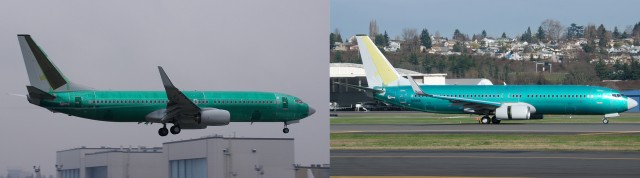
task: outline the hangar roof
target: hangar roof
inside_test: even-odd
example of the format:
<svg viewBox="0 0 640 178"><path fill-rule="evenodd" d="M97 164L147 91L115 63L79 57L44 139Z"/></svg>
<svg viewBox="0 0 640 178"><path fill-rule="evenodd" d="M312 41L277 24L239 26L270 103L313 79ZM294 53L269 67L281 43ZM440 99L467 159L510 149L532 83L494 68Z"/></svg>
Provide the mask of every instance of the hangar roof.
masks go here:
<svg viewBox="0 0 640 178"><path fill-rule="evenodd" d="M330 77L364 77L366 76L364 68L365 67L361 64L349 63L330 63ZM417 76L434 77L439 76L444 77L448 74L444 73L430 74L425 74L414 71L409 70L400 68L396 68L396 69L400 75L407 76L405 75L413 76Z"/></svg>

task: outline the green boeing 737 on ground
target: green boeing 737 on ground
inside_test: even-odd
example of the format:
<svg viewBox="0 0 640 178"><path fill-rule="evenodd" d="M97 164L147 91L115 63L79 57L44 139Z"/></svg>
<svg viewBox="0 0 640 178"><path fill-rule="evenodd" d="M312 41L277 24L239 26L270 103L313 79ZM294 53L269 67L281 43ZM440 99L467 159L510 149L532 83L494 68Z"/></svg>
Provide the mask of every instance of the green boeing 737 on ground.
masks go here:
<svg viewBox="0 0 640 178"><path fill-rule="evenodd" d="M106 91L96 90L73 83L65 77L30 36L21 34L18 38L28 75L30 84L27 88L28 93L27 98L30 103L47 109L51 111L94 120L117 122L162 123L163 127L158 130L159 136L166 136L170 131L173 135L180 133L181 129L203 129L209 126L220 126L227 125L231 122L284 122L284 134L289 132L287 125L292 124L315 113L314 109L295 96L280 93L266 92L216 91L180 91L172 83L162 68L158 67L165 91ZM174 125L168 130L166 126L167 122Z"/></svg>
<svg viewBox="0 0 640 178"><path fill-rule="evenodd" d="M522 119L542 119L544 114L602 115L604 124L608 124L608 118L619 116L618 113L626 111L638 105L637 101L627 97L617 90L595 86L559 85L419 85L412 79L402 77L379 50L367 35L357 35L357 42L367 78L368 87L345 84L342 85L363 90L371 97L385 103L413 110L437 113L465 113L483 115L479 122L483 124L499 124L501 120Z"/></svg>

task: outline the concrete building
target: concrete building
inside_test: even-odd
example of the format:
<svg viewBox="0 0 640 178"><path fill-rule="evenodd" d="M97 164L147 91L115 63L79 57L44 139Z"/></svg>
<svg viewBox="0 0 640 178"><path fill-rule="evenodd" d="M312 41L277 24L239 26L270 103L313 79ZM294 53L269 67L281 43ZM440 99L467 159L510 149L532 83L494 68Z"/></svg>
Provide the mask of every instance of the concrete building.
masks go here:
<svg viewBox="0 0 640 178"><path fill-rule="evenodd" d="M84 163L86 178L105 178L128 177L163 177L165 172L161 164L155 164L163 161L164 159L161 147L150 148L140 147L139 148L108 150L85 154Z"/></svg>
<svg viewBox="0 0 640 178"><path fill-rule="evenodd" d="M493 85L493 84L490 80L483 78L467 78L463 79L447 79L446 81L446 85Z"/></svg>
<svg viewBox="0 0 640 178"><path fill-rule="evenodd" d="M294 164L294 145L293 138L226 138L216 136L197 139L164 143L163 149L168 159L164 162L169 169L169 177L174 178L197 178L201 177L216 178L233 178L248 177L271 178L293 178L295 175Z"/></svg>
<svg viewBox="0 0 640 178"><path fill-rule="evenodd" d="M227 138L220 136L209 136L203 138L163 143L163 147L110 148L106 147L96 148L88 148L84 147L58 151L56 163L59 178L119 178L123 177L136 178L154 177L159 178L226 178L247 177L270 178L291 178L295 177L296 166L294 162L294 143L293 138Z"/></svg>

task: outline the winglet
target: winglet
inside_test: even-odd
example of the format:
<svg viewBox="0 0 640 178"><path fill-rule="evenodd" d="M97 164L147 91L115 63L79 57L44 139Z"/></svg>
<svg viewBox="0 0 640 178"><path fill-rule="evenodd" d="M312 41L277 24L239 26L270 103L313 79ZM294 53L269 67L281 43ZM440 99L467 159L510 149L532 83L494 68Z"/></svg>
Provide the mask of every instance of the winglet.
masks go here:
<svg viewBox="0 0 640 178"><path fill-rule="evenodd" d="M161 77L163 84L166 87L175 87L172 83L171 81L161 66L158 66L158 67Z"/></svg>
<svg viewBox="0 0 640 178"><path fill-rule="evenodd" d="M420 95L425 95L429 96L429 94L426 94L410 76L407 76L407 79L410 81L412 89L413 90L415 94Z"/></svg>

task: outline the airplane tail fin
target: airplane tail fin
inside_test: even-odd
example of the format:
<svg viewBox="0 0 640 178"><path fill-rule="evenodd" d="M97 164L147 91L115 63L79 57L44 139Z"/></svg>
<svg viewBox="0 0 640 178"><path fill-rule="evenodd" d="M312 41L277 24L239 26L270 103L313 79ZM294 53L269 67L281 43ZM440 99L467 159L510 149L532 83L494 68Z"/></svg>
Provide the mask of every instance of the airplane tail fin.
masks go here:
<svg viewBox="0 0 640 178"><path fill-rule="evenodd" d="M67 91L88 90L89 88L74 84L68 80L52 62L48 58L46 54L35 42L29 34L18 34L18 39L27 71L30 83L30 85L42 91L48 92L57 91Z"/></svg>
<svg viewBox="0 0 640 178"><path fill-rule="evenodd" d="M377 47L368 36L364 35L357 35L356 37L360 54L364 67L369 88L387 86L410 85L409 81L401 76L399 74Z"/></svg>

